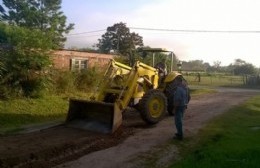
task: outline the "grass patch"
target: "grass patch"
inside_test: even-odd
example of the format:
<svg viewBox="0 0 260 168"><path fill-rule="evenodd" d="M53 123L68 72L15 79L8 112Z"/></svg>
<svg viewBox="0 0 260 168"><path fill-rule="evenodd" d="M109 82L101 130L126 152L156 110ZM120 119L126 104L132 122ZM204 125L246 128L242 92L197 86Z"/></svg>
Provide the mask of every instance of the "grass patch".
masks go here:
<svg viewBox="0 0 260 168"><path fill-rule="evenodd" d="M22 126L24 125L38 123L55 120L60 119L65 119L66 114L68 109L68 99L62 99L61 97L57 96L47 96L47 97L36 99L17 99L9 101L0 101L0 132L3 132L18 129Z"/></svg>
<svg viewBox="0 0 260 168"><path fill-rule="evenodd" d="M205 94L216 93L217 91L218 90L204 88L200 89L192 89L191 87L191 91L190 89L192 96L196 96Z"/></svg>
<svg viewBox="0 0 260 168"><path fill-rule="evenodd" d="M198 136L200 139L196 145L191 146L185 145L181 147L183 159L178 162L170 167L179 168L188 167L197 168L206 168L210 167L214 168L225 167L229 168L230 167L259 167L260 145L260 96L259 96L249 100L249 101L242 105L234 108L220 116L214 119L204 128L200 132Z"/></svg>
<svg viewBox="0 0 260 168"><path fill-rule="evenodd" d="M243 76L201 76L201 80L199 83L196 76L185 76L185 78L188 82L189 84L194 85L211 86L228 86L235 87L244 86L245 84L245 78L244 80Z"/></svg>
<svg viewBox="0 0 260 168"><path fill-rule="evenodd" d="M32 98L17 99L7 100L0 101L0 134L15 132L21 130L24 126L44 123L47 122L47 123L58 120L65 121L67 114L69 106L69 98L84 99L89 99L91 93L78 92L73 93L75 94L66 94L58 96L47 96L39 98L32 99Z"/></svg>

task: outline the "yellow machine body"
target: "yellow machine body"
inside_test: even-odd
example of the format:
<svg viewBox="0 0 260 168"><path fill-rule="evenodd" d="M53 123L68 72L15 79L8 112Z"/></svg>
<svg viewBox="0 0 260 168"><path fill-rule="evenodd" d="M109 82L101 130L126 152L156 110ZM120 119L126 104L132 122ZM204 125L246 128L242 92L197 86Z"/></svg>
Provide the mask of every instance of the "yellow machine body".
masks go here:
<svg viewBox="0 0 260 168"><path fill-rule="evenodd" d="M73 127L81 128L93 131L108 133L113 133L122 123L122 114L127 106L134 107L138 105L143 107L140 108L145 109L145 113L141 113L142 118L148 123L153 124L157 123L162 117L168 106L167 103L169 100L164 93L165 89L176 77L182 75L177 72L170 72L164 79L159 81L160 76L157 69L153 67L138 61L131 67L111 59L111 60L100 84L97 86L97 90L91 98L91 100L83 100L71 99L70 102L69 109L66 121L67 124ZM153 51L163 51L157 49Z"/></svg>
<svg viewBox="0 0 260 168"><path fill-rule="evenodd" d="M138 101L143 96L146 91L150 89L154 89L158 88L158 83L159 77L157 69L154 68L138 61L135 64L132 68L124 64L118 62L112 59L103 78L98 87L99 89L93 97L89 100L83 100L71 99L70 102L68 115L66 120L67 124L73 127L81 128L89 130L97 131L106 133L113 132L121 125L122 121L122 113L126 108L128 106L135 105Z"/></svg>

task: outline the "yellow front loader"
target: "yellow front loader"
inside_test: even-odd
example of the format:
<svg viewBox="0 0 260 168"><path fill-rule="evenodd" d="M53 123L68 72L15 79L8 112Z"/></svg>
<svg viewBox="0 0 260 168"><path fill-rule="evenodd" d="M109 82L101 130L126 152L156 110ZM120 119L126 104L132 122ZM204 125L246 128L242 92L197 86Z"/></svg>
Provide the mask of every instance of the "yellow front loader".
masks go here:
<svg viewBox="0 0 260 168"><path fill-rule="evenodd" d="M170 84L177 76L181 76L181 74L173 72L167 75L164 81L166 81L159 86L159 77L158 70L150 66L138 61L131 67L121 63L111 60L107 70L104 75L103 79L100 83L97 90L90 100L83 100L71 99L70 102L66 123L70 126L95 131L106 133L112 133L122 124L122 114L127 106L136 108L140 113L143 120L150 124L155 124L159 122L167 111L167 98L164 92L167 88L167 84Z"/></svg>

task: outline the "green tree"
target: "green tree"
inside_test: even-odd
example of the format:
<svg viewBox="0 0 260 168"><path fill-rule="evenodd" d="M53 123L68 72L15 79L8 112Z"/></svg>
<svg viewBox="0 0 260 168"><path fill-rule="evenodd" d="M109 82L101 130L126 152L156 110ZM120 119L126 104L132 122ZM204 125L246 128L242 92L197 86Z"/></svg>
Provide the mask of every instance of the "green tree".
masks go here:
<svg viewBox="0 0 260 168"><path fill-rule="evenodd" d="M183 61L182 64L183 70L187 70L200 71L206 71L207 69L208 67L209 69L209 65L208 63L204 63L203 60L193 60L186 62L187 61Z"/></svg>
<svg viewBox="0 0 260 168"><path fill-rule="evenodd" d="M48 68L51 62L48 56L49 52L52 47L52 40L44 33L39 30L32 30L16 26L12 26L0 23L0 36L4 37L1 43L2 48L0 51L1 62L2 66L1 70L0 97L7 97L10 93L18 95L28 96L31 97L40 95L42 90L45 86L46 74Z"/></svg>
<svg viewBox="0 0 260 168"><path fill-rule="evenodd" d="M234 61L234 65L237 66L238 66L246 64L246 61L245 61L241 59L235 59Z"/></svg>
<svg viewBox="0 0 260 168"><path fill-rule="evenodd" d="M0 12L3 13L5 12L4 8L0 5ZM2 17L0 17L0 21L2 21Z"/></svg>
<svg viewBox="0 0 260 168"><path fill-rule="evenodd" d="M251 64L246 62L246 61L239 59L235 59L234 63L230 65L229 64L229 69L231 69L233 71L234 75L251 75L256 73L257 71L257 69Z"/></svg>
<svg viewBox="0 0 260 168"><path fill-rule="evenodd" d="M245 64L236 66L234 66L234 74L237 75L242 75L246 74L247 75L251 75L256 73L256 69L252 64L246 63Z"/></svg>
<svg viewBox="0 0 260 168"><path fill-rule="evenodd" d="M4 61L3 62L4 58L3 55L0 54L0 79L2 79L3 76L3 71L4 71ZM0 49L1 50L1 49ZM1 51L0 52L1 52Z"/></svg>
<svg viewBox="0 0 260 168"><path fill-rule="evenodd" d="M73 24L66 25L66 17L61 10L61 0L3 0L3 3L7 10L5 12L4 7L0 6L0 19L10 24L11 25L15 25L31 29L37 29L42 31L47 34L51 34L50 38L52 39L53 45L54 48L63 47L64 43L66 40L65 34L69 33L69 31L73 29Z"/></svg>
<svg viewBox="0 0 260 168"><path fill-rule="evenodd" d="M121 23L117 23L110 27L108 27L106 33L102 35L102 38L98 40L99 42L97 45L97 46L102 53L108 53L112 50L116 51L120 54L125 56L129 54L138 47L141 46L143 46L143 38L136 33L131 33L129 28L128 27L127 28L125 23L119 22Z"/></svg>
<svg viewBox="0 0 260 168"><path fill-rule="evenodd" d="M5 68L5 60L6 60L4 55L4 51L6 47L7 41L7 39L5 27L6 27L4 23L3 25L0 21L0 81L2 81L3 77L3 75ZM1 10L1 6L0 8ZM1 82L0 83L1 85Z"/></svg>

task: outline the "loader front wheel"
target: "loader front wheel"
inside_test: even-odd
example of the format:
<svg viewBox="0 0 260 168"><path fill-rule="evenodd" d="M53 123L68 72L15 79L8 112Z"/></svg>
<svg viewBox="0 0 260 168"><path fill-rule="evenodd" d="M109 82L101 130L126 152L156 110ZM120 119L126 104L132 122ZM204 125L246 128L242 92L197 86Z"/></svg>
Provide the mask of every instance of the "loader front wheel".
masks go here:
<svg viewBox="0 0 260 168"><path fill-rule="evenodd" d="M149 91L145 93L141 100L139 101L139 105L138 109L140 112L142 119L149 124L155 124L159 122L163 117L165 114L167 110L167 99L161 90L154 90L149 90Z"/></svg>

